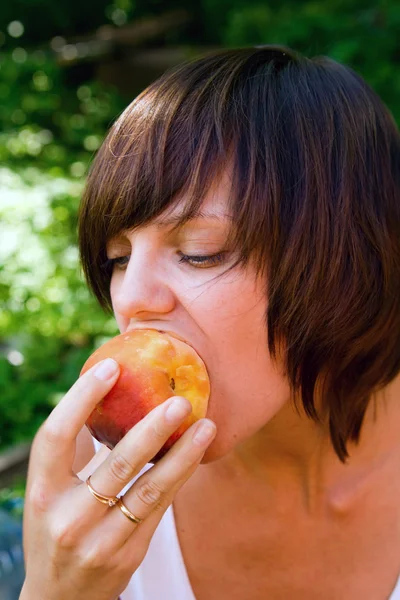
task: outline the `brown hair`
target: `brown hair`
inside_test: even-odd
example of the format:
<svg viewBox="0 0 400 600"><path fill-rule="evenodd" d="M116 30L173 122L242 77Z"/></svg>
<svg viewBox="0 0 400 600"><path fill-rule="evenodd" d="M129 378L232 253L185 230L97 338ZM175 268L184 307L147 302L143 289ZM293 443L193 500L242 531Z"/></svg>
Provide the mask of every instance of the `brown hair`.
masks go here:
<svg viewBox="0 0 400 600"><path fill-rule="evenodd" d="M373 393L388 383L400 372L400 137L392 116L374 91L353 70L326 57L307 58L282 45L222 50L172 68L142 92L115 122L92 165L80 209L79 238L82 267L88 283L104 310L111 311L110 276L105 253L107 241L123 230L144 226L185 195L185 211L181 223L194 216L214 179L229 162L234 168L230 204L235 223L230 236L239 256L232 269L253 259L258 273L265 277L268 306L265 318L270 356L277 361L278 340L284 340L283 364L294 396L299 392L307 416L319 420L315 402L317 385L322 382L324 414L329 420L332 443L340 460L346 461L348 440L358 441L366 409Z"/></svg>

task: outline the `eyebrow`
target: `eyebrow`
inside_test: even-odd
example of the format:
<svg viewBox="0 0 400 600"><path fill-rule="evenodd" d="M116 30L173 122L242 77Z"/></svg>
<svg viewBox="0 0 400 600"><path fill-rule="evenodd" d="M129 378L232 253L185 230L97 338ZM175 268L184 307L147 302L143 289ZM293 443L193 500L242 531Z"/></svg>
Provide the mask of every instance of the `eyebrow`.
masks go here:
<svg viewBox="0 0 400 600"><path fill-rule="evenodd" d="M205 219L213 220L220 223L224 223L228 220L229 221L233 221L233 217L230 215L218 214L199 210L191 217L185 221L182 226L183 226L189 222L196 220ZM160 228L179 223L182 218L182 213L170 217L166 217L162 219L157 220L156 224L157 228Z"/></svg>

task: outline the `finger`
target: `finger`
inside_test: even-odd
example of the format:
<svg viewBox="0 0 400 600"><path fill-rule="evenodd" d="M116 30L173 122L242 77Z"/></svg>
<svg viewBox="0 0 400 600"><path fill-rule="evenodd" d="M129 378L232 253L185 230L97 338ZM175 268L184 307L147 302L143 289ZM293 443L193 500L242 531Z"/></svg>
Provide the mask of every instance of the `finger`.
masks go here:
<svg viewBox="0 0 400 600"><path fill-rule="evenodd" d="M106 359L95 365L79 378L53 410L39 430L32 445L31 458L35 473L49 479L53 476L59 478L71 475L75 452L76 439L89 416L95 407L110 390L117 381L119 373L119 365L112 359Z"/></svg>
<svg viewBox="0 0 400 600"><path fill-rule="evenodd" d="M114 496L121 491L161 448L170 436L187 416L192 412L192 405L187 399L180 397L172 397L155 408L130 430L108 455L102 464L91 475L90 485L95 491L104 496ZM93 496L84 481L67 492L64 496L59 508L70 537L88 536L88 530L96 526L94 530L96 533L99 520L110 508L107 504L102 503ZM108 548L109 540L103 539L104 549ZM175 410L167 411L174 404ZM95 539L100 540L95 532ZM109 537L110 529L107 533Z"/></svg>
<svg viewBox="0 0 400 600"><path fill-rule="evenodd" d="M202 419L187 430L183 436L179 439L165 456L153 467L144 473L124 496L124 503L133 514L144 521L154 509L158 508L170 491L186 479L193 466L197 467L203 456L205 451L216 435L216 426L214 422L208 419ZM125 518L129 526L129 520Z"/></svg>
<svg viewBox="0 0 400 600"><path fill-rule="evenodd" d="M177 483L166 496L164 499L135 530L134 534L128 535L125 542L122 546L120 550L116 552L116 557L117 563L124 558L130 562L136 561L142 563L149 545L159 524L170 506L173 505L176 495L185 483L195 472L201 463L201 458L187 472L184 478ZM142 547L145 553L141 556L137 553ZM131 502L127 499L126 503Z"/></svg>
<svg viewBox="0 0 400 600"><path fill-rule="evenodd" d="M156 407L134 426L115 447L105 460L92 475L90 482L94 490L105 496L116 496L140 471L159 451L168 439L178 427L192 412L192 405L185 397L172 397ZM83 497L87 498L86 492Z"/></svg>
<svg viewBox="0 0 400 600"><path fill-rule="evenodd" d="M102 560L106 555L114 557L116 566L122 560L123 564L140 565L146 554L151 540L162 518L174 500L176 494L197 468L199 463L195 463L187 473L184 479L175 485L158 505L141 524L137 526L127 520L121 512L121 514L118 525L116 529L114 524L110 525L108 519L102 519L99 527L94 531L85 537L86 551L94 555L100 555ZM104 547L104 539L108 541L107 548ZM116 513L118 510L118 506L112 509ZM111 538L110 531L111 526L113 533Z"/></svg>
<svg viewBox="0 0 400 600"><path fill-rule="evenodd" d="M143 474L123 497L124 504L133 515L142 520L139 525L134 523L127 518L117 506L109 509L101 523L100 527L90 533L86 542L88 546L95 547L97 555L102 552L112 555L118 552L130 538L134 538L133 544L139 549L146 546L146 540L149 542L160 520L170 504L178 490L193 473L200 463L206 449L215 437L216 427L214 423L207 419L203 419L190 428L184 434L158 463ZM108 544L102 550L99 546L100 539L104 545L105 538ZM201 437L197 435L200 429L203 433ZM138 538L140 532L140 541Z"/></svg>

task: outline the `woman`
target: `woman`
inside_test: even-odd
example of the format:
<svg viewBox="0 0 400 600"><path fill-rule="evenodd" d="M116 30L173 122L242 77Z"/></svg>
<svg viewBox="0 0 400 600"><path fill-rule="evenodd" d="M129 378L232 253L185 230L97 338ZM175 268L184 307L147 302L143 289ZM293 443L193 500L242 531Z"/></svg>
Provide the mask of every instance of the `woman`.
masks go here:
<svg viewBox="0 0 400 600"><path fill-rule="evenodd" d="M371 88L352 70L325 57L308 59L285 47L269 46L221 51L184 64L168 72L142 92L117 120L94 161L80 209L79 240L84 273L102 307L113 312L121 331L150 327L175 332L189 341L204 359L210 375L211 393L207 418L194 425L153 468L148 462L191 409L186 398L176 398L155 409L111 451L103 447L87 465L94 451L84 454L84 423L94 406L111 389L118 376L118 366L112 360L80 377L42 426L34 440L29 472L24 527L27 574L21 599L150 600L315 600L394 600L400 593L400 508L400 139L393 118ZM115 501L122 491L124 505Z"/></svg>

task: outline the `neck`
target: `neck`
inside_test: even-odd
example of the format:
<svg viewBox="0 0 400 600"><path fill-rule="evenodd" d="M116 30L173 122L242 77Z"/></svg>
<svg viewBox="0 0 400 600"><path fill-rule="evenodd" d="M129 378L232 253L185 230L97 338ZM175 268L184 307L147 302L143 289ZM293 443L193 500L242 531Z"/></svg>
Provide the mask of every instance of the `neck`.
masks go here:
<svg viewBox="0 0 400 600"><path fill-rule="evenodd" d="M336 513L346 514L358 505L369 489L373 489L387 466L392 465L399 451L400 409L400 375L388 386L375 395L366 412L359 442L348 442L349 457L345 464L340 461L331 444L328 428L314 422L288 404L261 430L253 437L236 447L234 451L216 463L218 475L226 481L244 477L248 495L266 487L276 496L298 498L307 512L312 513L327 507Z"/></svg>

